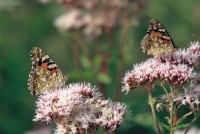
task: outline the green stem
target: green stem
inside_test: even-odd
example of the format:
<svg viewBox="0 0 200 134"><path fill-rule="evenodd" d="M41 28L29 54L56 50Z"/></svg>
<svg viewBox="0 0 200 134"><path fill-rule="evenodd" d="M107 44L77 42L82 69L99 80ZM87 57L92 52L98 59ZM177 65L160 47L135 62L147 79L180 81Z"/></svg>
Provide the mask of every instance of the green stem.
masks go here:
<svg viewBox="0 0 200 134"><path fill-rule="evenodd" d="M198 117L199 119L200 115L199 113L198 115L194 117L192 121L191 121L189 125L186 129L184 134L188 134L187 133L193 124L197 119Z"/></svg>
<svg viewBox="0 0 200 134"><path fill-rule="evenodd" d="M170 116L170 122L171 120L170 125L170 129L171 127L170 133L173 134L174 132L173 128L174 126L174 100L173 102L174 96L174 91L172 87L170 87L171 91L171 103Z"/></svg>
<svg viewBox="0 0 200 134"><path fill-rule="evenodd" d="M179 119L176 121L176 124L178 124L184 120L185 119L192 114L193 114L193 111L191 111L189 112L184 115Z"/></svg>
<svg viewBox="0 0 200 134"><path fill-rule="evenodd" d="M156 124L156 129L157 127L158 134L161 134L161 131L157 120L155 110L153 104L154 106L154 104L151 92L149 92L149 99L152 112L155 124Z"/></svg>
<svg viewBox="0 0 200 134"><path fill-rule="evenodd" d="M164 81L163 83L161 80L160 85L164 90L165 92L168 96L169 98L169 94L165 86L164 85Z"/></svg>

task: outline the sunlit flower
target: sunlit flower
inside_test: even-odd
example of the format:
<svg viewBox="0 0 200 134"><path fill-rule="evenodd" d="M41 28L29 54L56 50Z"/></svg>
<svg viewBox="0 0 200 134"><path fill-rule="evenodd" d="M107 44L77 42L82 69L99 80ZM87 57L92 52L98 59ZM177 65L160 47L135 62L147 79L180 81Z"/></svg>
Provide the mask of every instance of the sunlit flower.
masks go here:
<svg viewBox="0 0 200 134"><path fill-rule="evenodd" d="M56 133L76 133L96 131L99 125L103 126L105 129L105 131L110 130L115 130L121 123L123 118L127 111L126 105L119 103L114 103L108 100L102 99L101 94L94 88L89 84L76 84L71 84L68 86L61 89L52 91L48 91L39 97L37 102L37 106L36 115L34 121L39 121L54 122L57 124L57 128ZM102 124L106 121L106 125Z"/></svg>

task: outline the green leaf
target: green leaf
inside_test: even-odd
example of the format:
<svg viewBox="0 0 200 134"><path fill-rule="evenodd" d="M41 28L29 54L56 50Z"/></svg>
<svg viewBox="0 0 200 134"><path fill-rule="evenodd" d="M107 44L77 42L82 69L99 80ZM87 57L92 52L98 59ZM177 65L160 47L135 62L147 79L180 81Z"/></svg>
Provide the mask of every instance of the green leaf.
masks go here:
<svg viewBox="0 0 200 134"><path fill-rule="evenodd" d="M185 120L187 118L184 116L182 117L177 121L175 125L177 126Z"/></svg>
<svg viewBox="0 0 200 134"><path fill-rule="evenodd" d="M92 71L86 71L74 70L70 72L69 73L69 78L71 79L75 79L73 80L83 78L85 79L89 79L94 78L94 74L95 75Z"/></svg>
<svg viewBox="0 0 200 134"><path fill-rule="evenodd" d="M99 70L100 66L101 68L102 61L102 57L100 56L95 56L93 61L93 65L95 70Z"/></svg>
<svg viewBox="0 0 200 134"><path fill-rule="evenodd" d="M175 125L177 126L181 123L189 116L194 113L191 111L190 112L184 115L179 119L177 121Z"/></svg>
<svg viewBox="0 0 200 134"><path fill-rule="evenodd" d="M175 131L179 129L183 129L188 127L190 124L191 123L186 123L188 124L182 124L175 127L173 127L173 131Z"/></svg>
<svg viewBox="0 0 200 134"><path fill-rule="evenodd" d="M165 125L163 122L162 124L166 129L170 131L171 130L169 125Z"/></svg>
<svg viewBox="0 0 200 134"><path fill-rule="evenodd" d="M91 66L91 62L90 61L86 56L82 55L80 58L80 61L83 66L85 69L89 69Z"/></svg>
<svg viewBox="0 0 200 134"><path fill-rule="evenodd" d="M198 112L194 112L194 118L199 118L200 117L200 113Z"/></svg>
<svg viewBox="0 0 200 134"><path fill-rule="evenodd" d="M185 123L187 124L181 124L173 128L177 129L180 129L188 127L190 123Z"/></svg>
<svg viewBox="0 0 200 134"><path fill-rule="evenodd" d="M101 73L99 74L98 74L97 78L98 82L100 82L106 84L110 84L112 80L113 79L109 78L111 77L106 74Z"/></svg>
<svg viewBox="0 0 200 134"><path fill-rule="evenodd" d="M165 117L165 118L169 125L171 123L171 119L169 117Z"/></svg>

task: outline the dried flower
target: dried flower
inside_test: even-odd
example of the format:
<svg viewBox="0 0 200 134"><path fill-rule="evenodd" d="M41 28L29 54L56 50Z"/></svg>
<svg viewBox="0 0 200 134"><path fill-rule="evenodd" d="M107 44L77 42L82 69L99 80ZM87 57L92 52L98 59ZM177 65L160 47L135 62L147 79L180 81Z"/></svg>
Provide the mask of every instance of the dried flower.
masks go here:
<svg viewBox="0 0 200 134"><path fill-rule="evenodd" d="M121 123L123 118L127 111L126 105L119 103L114 103L110 101L102 99L101 94L94 88L89 84L83 84L77 83L75 84L71 84L68 86L58 90L50 91L45 92L44 94L40 96L37 102L37 106L36 115L34 121L39 121L54 122L57 124L57 128L56 133L78 133L91 132L96 131L99 125L103 126L105 129L105 131L115 130Z"/></svg>

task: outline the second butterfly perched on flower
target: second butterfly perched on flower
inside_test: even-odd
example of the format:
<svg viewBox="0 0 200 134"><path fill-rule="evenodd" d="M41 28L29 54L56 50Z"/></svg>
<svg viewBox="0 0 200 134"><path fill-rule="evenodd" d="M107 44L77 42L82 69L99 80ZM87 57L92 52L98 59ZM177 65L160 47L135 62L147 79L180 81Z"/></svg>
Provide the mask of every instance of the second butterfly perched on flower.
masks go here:
<svg viewBox="0 0 200 134"><path fill-rule="evenodd" d="M44 51L37 47L34 47L31 52L30 57L31 55L32 65L32 69L29 75L28 82L28 86L29 92L33 95L37 95L42 93L47 90L51 90L55 88L60 88L64 86L65 86L65 82L67 79L67 77L63 75L59 68L57 66L52 59L49 58L49 57Z"/></svg>
<svg viewBox="0 0 200 134"><path fill-rule="evenodd" d="M143 52L149 55L151 54L155 56L168 54L173 52L175 51L177 47L175 46L173 41L168 33L159 21L155 19L151 19L153 20L150 20L149 28L146 35L141 42L141 48Z"/></svg>

